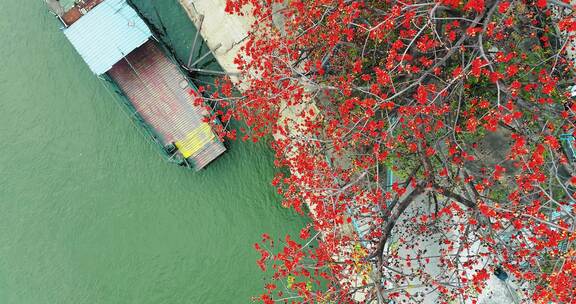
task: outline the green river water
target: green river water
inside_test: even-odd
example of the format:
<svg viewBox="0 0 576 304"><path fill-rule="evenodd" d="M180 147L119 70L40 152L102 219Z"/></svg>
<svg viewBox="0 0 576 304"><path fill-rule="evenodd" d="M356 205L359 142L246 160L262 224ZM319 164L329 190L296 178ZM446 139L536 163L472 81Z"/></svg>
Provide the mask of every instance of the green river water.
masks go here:
<svg viewBox="0 0 576 304"><path fill-rule="evenodd" d="M270 182L275 170L272 166L272 154L264 144L230 143L228 152L202 172L196 173L164 162L84 63L59 30L60 24L48 11L41 0L12 1L0 0L0 171L0 304L87 303L250 303L250 296L260 293L263 275L255 264L257 253L251 248L263 232L279 235L297 230L304 220L281 207ZM195 30L176 0L159 0L154 3L168 31L169 39L181 57L185 55ZM145 14L156 17L152 1L135 1Z"/></svg>

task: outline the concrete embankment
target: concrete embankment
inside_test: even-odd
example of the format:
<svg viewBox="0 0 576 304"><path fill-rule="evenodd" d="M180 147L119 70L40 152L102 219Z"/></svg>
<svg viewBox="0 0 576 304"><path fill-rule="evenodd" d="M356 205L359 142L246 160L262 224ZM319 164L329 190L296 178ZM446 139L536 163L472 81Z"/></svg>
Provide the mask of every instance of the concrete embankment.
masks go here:
<svg viewBox="0 0 576 304"><path fill-rule="evenodd" d="M213 53L223 70L229 74L239 91L243 91L247 87L248 83L236 76L240 72L234 61L237 56L241 56L241 47L247 40L252 25L255 20L249 12L245 12L243 16L227 14L225 10L227 0L180 0L181 5L183 6L190 18L200 30L200 33ZM299 105L284 107L280 110L282 115L279 124L283 124L287 121L289 137L300 138L297 125L303 121L297 114L314 106L314 102L305 100ZM354 287L359 287L362 283L362 278L359 274L358 276L349 276L346 282L341 282ZM365 294L356 291L354 299L361 301L365 298ZM334 261L342 261L343 258L339 256L333 256ZM315 208L307 203L313 217ZM341 252L346 252L352 250L352 248L343 248ZM342 231L350 231L349 227L342 227ZM291 170L291 174L298 176L298 172ZM275 139L281 139L281 135L275 134ZM286 155L290 158L290 151Z"/></svg>

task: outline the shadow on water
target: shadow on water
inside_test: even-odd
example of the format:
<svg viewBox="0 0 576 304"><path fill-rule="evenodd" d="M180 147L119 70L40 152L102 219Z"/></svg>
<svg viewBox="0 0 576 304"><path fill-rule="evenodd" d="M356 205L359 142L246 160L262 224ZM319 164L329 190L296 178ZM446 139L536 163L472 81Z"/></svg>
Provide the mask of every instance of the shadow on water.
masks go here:
<svg viewBox="0 0 576 304"><path fill-rule="evenodd" d="M140 0L131 0L128 2L138 9L139 13L151 26L157 38L165 45L178 61L181 66L185 66L191 56L193 62L198 61L195 67L199 69L218 71L222 71L215 58L211 55L204 57L210 51L200 35L192 55L191 50L196 34L196 28L180 5L177 0L162 1ZM217 76L216 74L201 72L191 72L189 75L198 86L213 84Z"/></svg>

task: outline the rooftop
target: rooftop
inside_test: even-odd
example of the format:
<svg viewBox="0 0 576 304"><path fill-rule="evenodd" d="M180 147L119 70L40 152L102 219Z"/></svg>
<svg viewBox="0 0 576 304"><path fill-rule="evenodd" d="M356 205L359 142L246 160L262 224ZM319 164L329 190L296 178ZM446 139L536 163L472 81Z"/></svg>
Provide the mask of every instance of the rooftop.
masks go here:
<svg viewBox="0 0 576 304"><path fill-rule="evenodd" d="M64 30L65 35L88 65L94 74L100 75L106 72L116 63L121 60L128 54L146 42L152 35L150 30L134 9L123 0L105 0L92 9L69 27Z"/></svg>

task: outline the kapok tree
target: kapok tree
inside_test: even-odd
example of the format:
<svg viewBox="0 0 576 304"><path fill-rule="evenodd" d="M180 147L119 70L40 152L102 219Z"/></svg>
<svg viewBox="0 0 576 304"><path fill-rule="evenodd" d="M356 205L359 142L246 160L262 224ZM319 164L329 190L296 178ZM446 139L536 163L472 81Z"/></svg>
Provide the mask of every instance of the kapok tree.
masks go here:
<svg viewBox="0 0 576 304"><path fill-rule="evenodd" d="M299 236L275 241L266 234L256 248L262 255L259 263L263 269L270 267L274 273L260 298L263 302L342 303L361 301L368 303L410 302L474 303L495 270L515 280L516 291L523 301L572 303L576 291L574 165L559 137L573 135L576 105L569 92L574 82L572 34L576 29L572 6L560 0L521 0L507 1L473 0L400 1L386 0L228 0L228 13L253 15L257 20L237 62L243 72L239 96L234 96L228 83L216 98L229 105L224 120L234 117L247 123L246 137L255 140L272 135L277 167L287 168L272 181L284 198L283 204L311 216L311 224Z"/></svg>

